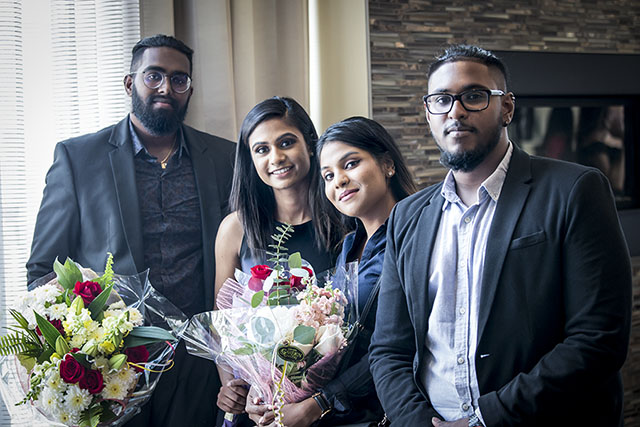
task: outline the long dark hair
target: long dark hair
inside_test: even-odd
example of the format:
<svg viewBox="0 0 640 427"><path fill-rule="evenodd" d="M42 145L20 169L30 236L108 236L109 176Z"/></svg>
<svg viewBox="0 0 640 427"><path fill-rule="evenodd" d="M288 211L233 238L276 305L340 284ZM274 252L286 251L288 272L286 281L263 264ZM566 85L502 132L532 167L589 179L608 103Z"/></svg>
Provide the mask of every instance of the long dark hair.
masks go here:
<svg viewBox="0 0 640 427"><path fill-rule="evenodd" d="M273 189L261 180L252 161L249 143L249 138L257 126L265 121L277 118L298 129L303 136L309 153L313 153L314 145L318 138L314 125L305 110L294 99L283 97L273 97L258 104L248 113L242 124L238 143L236 149L235 165L230 199L231 209L237 211L250 249L266 249L275 225L274 215L276 208L276 203ZM311 156L310 162L308 202L315 231L316 245L319 249L334 250L346 231L339 213L326 199L323 192L317 156Z"/></svg>
<svg viewBox="0 0 640 427"><path fill-rule="evenodd" d="M369 153L381 163L387 155L392 160L395 167L395 174L390 178L389 185L394 198L398 201L417 191L413 178L397 145L391 136L382 125L373 120L363 117L355 116L334 124L329 127L319 139L316 144L316 153L318 158L324 146L329 142L338 141L363 150Z"/></svg>

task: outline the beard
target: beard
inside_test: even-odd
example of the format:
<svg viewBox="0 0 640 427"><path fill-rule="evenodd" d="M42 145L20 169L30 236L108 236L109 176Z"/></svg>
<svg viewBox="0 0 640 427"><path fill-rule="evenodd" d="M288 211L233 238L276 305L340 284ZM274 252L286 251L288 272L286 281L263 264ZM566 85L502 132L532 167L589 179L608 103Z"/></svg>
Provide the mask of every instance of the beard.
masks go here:
<svg viewBox="0 0 640 427"><path fill-rule="evenodd" d="M480 144L473 149L460 153L452 153L447 151L443 148L435 134L431 133L441 153L440 159L440 163L444 166L454 171L470 172L483 162L498 144L500 140L502 129L502 124L498 123L495 127L491 129L487 139L485 140L484 144Z"/></svg>
<svg viewBox="0 0 640 427"><path fill-rule="evenodd" d="M138 94L134 84L132 87L132 112L152 135L161 136L171 134L177 131L178 128L185 118L190 97L182 108L180 108L177 101L170 97L166 96L150 95L145 102ZM172 110L163 110L165 109L154 110L153 103L156 99L161 99L165 102L170 103L173 108Z"/></svg>

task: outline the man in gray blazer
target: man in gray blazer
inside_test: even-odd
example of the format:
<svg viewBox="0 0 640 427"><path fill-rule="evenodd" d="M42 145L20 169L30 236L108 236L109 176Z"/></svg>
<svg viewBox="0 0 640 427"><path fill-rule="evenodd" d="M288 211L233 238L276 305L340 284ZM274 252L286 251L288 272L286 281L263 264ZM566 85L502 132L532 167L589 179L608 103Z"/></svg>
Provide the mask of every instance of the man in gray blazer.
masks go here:
<svg viewBox="0 0 640 427"><path fill-rule="evenodd" d="M387 246L381 281L376 326L370 349L370 361L376 389L392 425L476 426L559 425L622 426L622 389L619 371L626 357L630 328L631 272L628 251L624 242L608 181L598 170L554 160L529 156L509 140L506 129L513 116L516 98L507 90L505 66L491 53L475 46L452 46L429 68L428 95L424 97L427 120L441 153L441 162L450 169L443 183L428 188L398 203L389 219Z"/></svg>
<svg viewBox="0 0 640 427"><path fill-rule="evenodd" d="M135 274L149 268L151 283L188 316L213 309L215 270L213 248L218 225L227 212L228 193L231 186L232 168L235 143L196 130L183 124L191 94L192 50L174 37L157 35L140 40L133 48L130 73L124 79L125 90L132 99L132 112L120 122L96 133L66 140L56 145L54 161L47 175L44 193L36 224L30 259L27 264L29 282L49 273L56 257L63 261L68 257L96 271L103 270L108 251L114 255L114 271L121 274ZM187 355L183 346L177 348L175 368L163 374L151 400L130 425L168 425L213 426L216 418L215 398L220 385L215 365L210 361Z"/></svg>

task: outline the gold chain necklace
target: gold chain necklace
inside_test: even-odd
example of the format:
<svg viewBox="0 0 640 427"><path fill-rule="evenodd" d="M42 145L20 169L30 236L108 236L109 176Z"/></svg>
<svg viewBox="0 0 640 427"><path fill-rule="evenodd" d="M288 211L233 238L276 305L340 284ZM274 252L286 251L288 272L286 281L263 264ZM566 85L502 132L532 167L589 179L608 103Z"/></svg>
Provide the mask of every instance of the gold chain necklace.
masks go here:
<svg viewBox="0 0 640 427"><path fill-rule="evenodd" d="M174 142L169 152L168 153L160 162L162 169L166 169L168 162L169 159L174 152L175 150L176 144L176 140L174 140Z"/></svg>

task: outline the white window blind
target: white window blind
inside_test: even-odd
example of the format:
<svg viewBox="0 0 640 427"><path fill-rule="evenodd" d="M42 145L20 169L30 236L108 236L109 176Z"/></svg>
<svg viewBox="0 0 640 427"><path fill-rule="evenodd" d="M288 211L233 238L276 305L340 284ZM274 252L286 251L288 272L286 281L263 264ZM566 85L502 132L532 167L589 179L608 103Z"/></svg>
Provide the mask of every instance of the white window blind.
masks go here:
<svg viewBox="0 0 640 427"><path fill-rule="evenodd" d="M35 219L41 198L45 175L53 159L53 150L57 141L95 131L121 120L129 112L129 102L123 87L123 78L129 68L131 48L140 37L139 0L0 0L0 128L0 334L6 333L8 310L19 295L26 291L26 263L29 253ZM0 400L0 426L38 425L31 419L9 420L6 409Z"/></svg>

